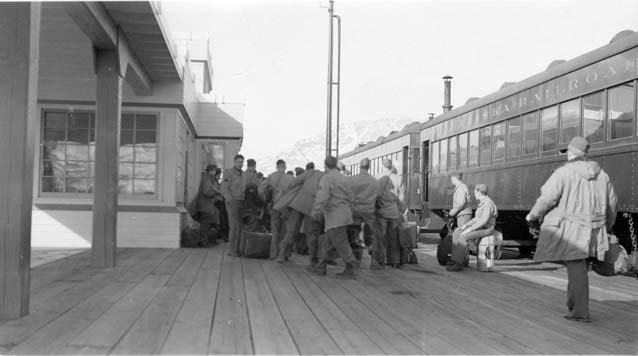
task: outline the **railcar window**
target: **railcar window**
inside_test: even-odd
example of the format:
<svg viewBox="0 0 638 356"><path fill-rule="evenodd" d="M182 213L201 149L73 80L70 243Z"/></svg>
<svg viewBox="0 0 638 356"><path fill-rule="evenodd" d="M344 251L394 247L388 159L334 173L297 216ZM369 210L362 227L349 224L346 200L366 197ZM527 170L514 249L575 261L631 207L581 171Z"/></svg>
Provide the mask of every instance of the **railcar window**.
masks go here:
<svg viewBox="0 0 638 356"><path fill-rule="evenodd" d="M467 168L468 161L468 134L466 133L462 133L464 134L459 135L458 144L459 150L458 155L459 163L459 167L460 169Z"/></svg>
<svg viewBox="0 0 638 356"><path fill-rule="evenodd" d="M633 81L608 90L608 107L609 131L609 138L610 140L633 136L633 122L635 117L634 106L634 86Z"/></svg>
<svg viewBox="0 0 638 356"><path fill-rule="evenodd" d="M478 165L479 151L479 129L469 132L469 166L474 167Z"/></svg>
<svg viewBox="0 0 638 356"><path fill-rule="evenodd" d="M479 164L482 166L489 165L491 158L491 153L492 137L491 126L487 126L480 129L480 155Z"/></svg>
<svg viewBox="0 0 638 356"><path fill-rule="evenodd" d="M449 138L449 150L448 148L449 155L449 163L448 161L449 170L456 170L457 168L458 157L457 154L457 138L458 137L454 136Z"/></svg>
<svg viewBox="0 0 638 356"><path fill-rule="evenodd" d="M538 152L539 142L539 117L538 112L533 112L527 114L523 116L523 122L524 142L523 146L525 155L529 154L533 154Z"/></svg>
<svg viewBox="0 0 638 356"><path fill-rule="evenodd" d="M604 94L601 90L601 92L594 93L583 98L584 136L591 143L601 142L604 141L604 116L605 112L604 103Z"/></svg>
<svg viewBox="0 0 638 356"><path fill-rule="evenodd" d="M507 125L508 135L507 150L507 158L515 158L521 156L521 134L522 136L521 127L521 117L517 117L512 119L508 120Z"/></svg>
<svg viewBox="0 0 638 356"><path fill-rule="evenodd" d="M503 160L505 157L505 122L501 122L493 125L493 160Z"/></svg>
<svg viewBox="0 0 638 356"><path fill-rule="evenodd" d="M558 113L557 106L553 106L541 110L542 143L541 148L542 152L553 150L557 148L558 120Z"/></svg>
<svg viewBox="0 0 638 356"><path fill-rule="evenodd" d="M441 173L446 171L448 166L447 163L447 155L448 141L449 140L445 139L440 141L441 142L440 151L440 169Z"/></svg>
<svg viewBox="0 0 638 356"><path fill-rule="evenodd" d="M580 111L580 100L579 98L560 104L560 118L561 124L560 131L560 144L569 143L573 137L580 135L580 131L581 124L580 120L581 116Z"/></svg>
<svg viewBox="0 0 638 356"><path fill-rule="evenodd" d="M434 173L438 173L439 171L439 149L440 141L438 141L432 144L432 172Z"/></svg>

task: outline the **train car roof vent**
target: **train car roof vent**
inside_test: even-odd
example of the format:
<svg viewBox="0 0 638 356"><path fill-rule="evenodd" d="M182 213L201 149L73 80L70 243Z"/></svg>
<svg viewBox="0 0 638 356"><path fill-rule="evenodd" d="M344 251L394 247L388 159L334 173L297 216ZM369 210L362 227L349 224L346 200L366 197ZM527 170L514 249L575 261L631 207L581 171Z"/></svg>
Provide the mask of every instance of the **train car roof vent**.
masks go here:
<svg viewBox="0 0 638 356"><path fill-rule="evenodd" d="M366 146L367 143L363 142L359 142L357 147L362 147Z"/></svg>
<svg viewBox="0 0 638 356"><path fill-rule="evenodd" d="M561 64L567 62L564 60L553 60L548 66L546 69L547 70L551 69Z"/></svg>
<svg viewBox="0 0 638 356"><path fill-rule="evenodd" d="M384 140L384 137L383 136L379 136L375 142L380 142Z"/></svg>
<svg viewBox="0 0 638 356"><path fill-rule="evenodd" d="M470 103L479 99L478 97L470 97L465 103L466 105Z"/></svg>
<svg viewBox="0 0 638 356"><path fill-rule="evenodd" d="M395 130L391 131L388 135L389 136L393 134L399 132Z"/></svg>
<svg viewBox="0 0 638 356"><path fill-rule="evenodd" d="M610 40L610 43L612 43L618 40L631 35L637 33L631 30L624 30L619 32Z"/></svg>
<svg viewBox="0 0 638 356"><path fill-rule="evenodd" d="M499 89L500 90L502 90L515 84L517 83L514 82L504 82Z"/></svg>

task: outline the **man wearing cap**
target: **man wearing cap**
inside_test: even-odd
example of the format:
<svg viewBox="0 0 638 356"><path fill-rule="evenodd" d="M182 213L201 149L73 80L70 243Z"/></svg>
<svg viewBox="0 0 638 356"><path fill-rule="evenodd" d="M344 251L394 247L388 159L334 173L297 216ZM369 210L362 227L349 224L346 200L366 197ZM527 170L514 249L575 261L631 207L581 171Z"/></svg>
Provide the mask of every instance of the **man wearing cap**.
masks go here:
<svg viewBox="0 0 638 356"><path fill-rule="evenodd" d="M313 162L309 162L306 166L305 172L299 176L294 178L290 184L289 189L301 186L294 199L290 202L289 207L290 208L286 223L286 230L284 238L280 243L279 248L277 262L282 264L290 253L295 235L300 229L305 216L310 216L317 191L319 187L319 179L323 176L323 172L316 170ZM318 232L311 228L308 234L318 236ZM310 228L318 225L310 223ZM309 240L314 239L310 235Z"/></svg>
<svg viewBox="0 0 638 356"><path fill-rule="evenodd" d="M245 180L244 184L247 186L248 185L255 185L259 186L260 182L256 168L256 161L253 159L248 159L247 162L247 167L245 172L244 173L243 179Z"/></svg>
<svg viewBox="0 0 638 356"><path fill-rule="evenodd" d="M612 230L616 217L617 197L608 176L597 163L586 159L589 146L588 140L577 136L572 139L568 147L567 156L568 162L556 169L541 188L541 194L525 220L529 222L542 220L539 236L534 257L535 261L556 261L561 260L566 262L568 278L567 295L566 303L570 314L564 317L569 320L588 322L590 317L588 305L589 301L588 270L587 258L592 257L604 261L604 254L609 249L608 234Z"/></svg>
<svg viewBox="0 0 638 356"><path fill-rule="evenodd" d="M382 162L384 169L382 170L381 177L385 176L389 176L393 186L392 191L399 199L399 200L403 201L404 195L404 186L401 178L398 174L396 167L393 166L391 159L385 158Z"/></svg>
<svg viewBox="0 0 638 356"><path fill-rule="evenodd" d="M335 275L339 278L355 279L356 271L355 265L356 260L352 252L347 235L347 228L352 222L352 209L354 197L349 179L338 171L336 158L330 155L324 160L326 171L319 183L319 187L311 214L314 219L319 219L323 214L325 221L325 239L322 248L322 260L314 267L314 273L321 275L326 275L328 262L331 253L334 249L346 264L344 271Z"/></svg>
<svg viewBox="0 0 638 356"><path fill-rule="evenodd" d="M379 182L373 176L369 174L370 162L369 158L363 158L360 163L360 173L350 178L354 197L354 204L352 209L353 213L353 222L358 225L364 224L364 233L369 236L371 241L370 250L372 258L371 265L371 269L379 269L377 250L378 252L377 227L374 214L376 201L379 190Z"/></svg>
<svg viewBox="0 0 638 356"><path fill-rule="evenodd" d="M472 217L472 210L470 206L470 195L469 190L462 180L462 172L455 172L451 174L451 182L455 187L453 195L453 206L449 213L450 217L455 217L457 222L457 226L461 226L467 223Z"/></svg>
<svg viewBox="0 0 638 356"><path fill-rule="evenodd" d="M404 217L401 212L406 210L405 205L396 194L395 186L390 175L384 175L379 180L379 188L377 196L377 203L375 212L376 222L378 229L377 242L377 261L382 266L386 264L396 268L400 267L400 245L398 233L398 227L401 221Z"/></svg>
<svg viewBox="0 0 638 356"><path fill-rule="evenodd" d="M200 246L205 247L209 247L209 243L208 234L211 227L216 226L220 224L220 217L219 212L215 205L216 201L222 198L221 190L215 178L218 169L216 165L210 164L206 168L206 172L203 174L200 182L197 206L200 217ZM212 241L212 245L216 245L216 241Z"/></svg>
<svg viewBox="0 0 638 356"><path fill-rule="evenodd" d="M476 240L493 234L498 211L496 206L492 200L487 194L487 186L484 184L477 184L474 191L476 200L479 202L475 217L457 229L453 234L453 245L451 261L448 264L447 270L456 272L463 270L463 263L468 251L467 241Z"/></svg>
<svg viewBox="0 0 638 356"><path fill-rule="evenodd" d="M285 173L286 167L286 162L280 158L276 163L276 172L270 174L262 183L259 188L259 192L262 199L266 202L270 212L271 229L272 237L270 251L270 257L275 258L278 254L278 246L284 234L285 224L285 219L283 213L272 208L279 201L287 190L293 178Z"/></svg>
<svg viewBox="0 0 638 356"><path fill-rule="evenodd" d="M229 243L230 245L228 255L233 257L237 257L241 255L240 246L241 248L241 209L245 195L245 181L243 177L244 173L242 169L245 158L239 154L234 157L234 163L233 168L225 170L223 177L223 181L221 186L229 221Z"/></svg>

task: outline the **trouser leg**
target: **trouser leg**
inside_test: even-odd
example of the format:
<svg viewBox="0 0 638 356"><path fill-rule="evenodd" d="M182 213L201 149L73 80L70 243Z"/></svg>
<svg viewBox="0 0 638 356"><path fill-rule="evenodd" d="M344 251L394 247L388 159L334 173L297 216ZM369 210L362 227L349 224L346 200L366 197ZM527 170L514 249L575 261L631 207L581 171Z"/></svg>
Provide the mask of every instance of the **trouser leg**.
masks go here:
<svg viewBox="0 0 638 356"><path fill-rule="evenodd" d="M272 234L270 250L270 257L274 258L278 256L278 247L282 237L283 227L284 222L282 217L282 213L274 209L270 209L271 227L271 234Z"/></svg>
<svg viewBox="0 0 638 356"><path fill-rule="evenodd" d="M476 230L463 235L461 235L461 231L457 229L454 231L453 236L452 257L450 258L457 264L463 264L468 251L468 242L473 241L492 234L493 233L493 229Z"/></svg>
<svg viewBox="0 0 638 356"><path fill-rule="evenodd" d="M321 221L313 218L309 218L308 231L306 232L307 236L307 244L309 256L310 260L316 260L319 256L319 236L321 232L322 227L321 226Z"/></svg>
<svg viewBox="0 0 638 356"><path fill-rule="evenodd" d="M398 240L397 227L398 222L394 219L386 219L387 223L386 224L386 250L387 250L386 254L387 264L400 264L400 245Z"/></svg>
<svg viewBox="0 0 638 356"><path fill-rule="evenodd" d="M386 263L386 250L387 228L387 220L378 216L376 219L377 230L376 241L376 245L377 261L382 265Z"/></svg>
<svg viewBox="0 0 638 356"><path fill-rule="evenodd" d="M295 233L299 230L303 217L302 213L296 210L292 209L287 219L286 224L286 231L283 240L280 242L278 254L278 261L283 261L286 256L287 258L288 249L291 247L294 240Z"/></svg>
<svg viewBox="0 0 638 356"><path fill-rule="evenodd" d="M242 201L236 200L231 200L230 202L226 202L226 208L228 213L229 227L229 243L230 247L229 249L230 253L235 254L240 254L241 238L241 207Z"/></svg>
<svg viewBox="0 0 638 356"><path fill-rule="evenodd" d="M589 290L587 270L588 268L587 263L585 259L579 259L581 260L566 261L568 279L567 302L568 306L573 305L573 316L582 317L589 317L589 311L588 307L589 301Z"/></svg>
<svg viewBox="0 0 638 356"><path fill-rule="evenodd" d="M324 260L328 257L329 252L332 248L336 249L337 254L340 256L345 263L352 263L356 260L352 252L350 245L348 241L347 232L347 226L343 226L327 230L326 233L327 243L324 247L329 247L324 254Z"/></svg>
<svg viewBox="0 0 638 356"><path fill-rule="evenodd" d="M200 228L199 235L200 237L199 244L203 246L208 246L208 233L212 225L213 220L211 214L200 212L201 219L200 222Z"/></svg>
<svg viewBox="0 0 638 356"><path fill-rule="evenodd" d="M366 240L371 241L369 247L372 254L375 254L378 248L376 245L377 243L377 226L375 218L372 216L362 216L362 220L364 224L364 242L366 233L370 237Z"/></svg>

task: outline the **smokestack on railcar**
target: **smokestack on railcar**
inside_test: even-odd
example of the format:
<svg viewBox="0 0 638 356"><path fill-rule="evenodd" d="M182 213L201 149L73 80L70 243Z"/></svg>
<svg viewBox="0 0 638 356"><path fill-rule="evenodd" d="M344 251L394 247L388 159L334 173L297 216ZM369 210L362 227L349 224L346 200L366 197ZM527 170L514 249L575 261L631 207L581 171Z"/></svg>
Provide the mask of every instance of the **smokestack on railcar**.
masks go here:
<svg viewBox="0 0 638 356"><path fill-rule="evenodd" d="M447 75L442 78L444 81L444 105L442 106L443 110L444 113L448 112L452 110L451 99L451 82L452 76Z"/></svg>

